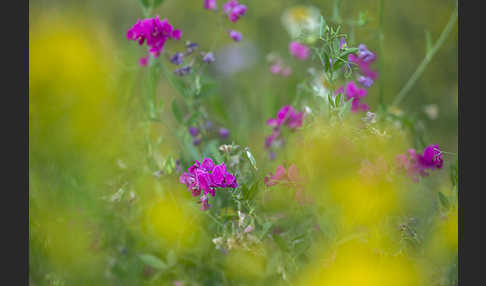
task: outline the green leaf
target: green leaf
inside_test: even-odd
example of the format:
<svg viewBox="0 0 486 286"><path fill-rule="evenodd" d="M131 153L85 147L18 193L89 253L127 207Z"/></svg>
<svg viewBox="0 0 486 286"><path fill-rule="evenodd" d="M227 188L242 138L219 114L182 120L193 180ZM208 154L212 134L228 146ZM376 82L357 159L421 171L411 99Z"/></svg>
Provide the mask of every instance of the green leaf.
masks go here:
<svg viewBox="0 0 486 286"><path fill-rule="evenodd" d="M246 156L248 159L252 167L256 170L258 170L256 166L256 162L254 158L249 149L249 147L245 147L245 152Z"/></svg>
<svg viewBox="0 0 486 286"><path fill-rule="evenodd" d="M263 224L263 228L262 232L260 236L260 240L264 238L264 237L269 231L273 225L273 222L269 221L268 221Z"/></svg>
<svg viewBox="0 0 486 286"><path fill-rule="evenodd" d="M322 38L325 26L326 26L326 22L323 17L324 16L320 16L320 27L319 34L320 38Z"/></svg>
<svg viewBox="0 0 486 286"><path fill-rule="evenodd" d="M444 208L448 209L450 205L449 202L449 201L445 195L441 192L439 192L438 191L439 199L441 203Z"/></svg>
<svg viewBox="0 0 486 286"><path fill-rule="evenodd" d="M166 269L169 267L160 259L150 254L141 254L143 255L139 255L139 257L144 263L153 268L161 270Z"/></svg>
<svg viewBox="0 0 486 286"><path fill-rule="evenodd" d="M172 111L175 117L179 123L183 124L183 120L181 111L176 99L175 98L172 102Z"/></svg>
<svg viewBox="0 0 486 286"><path fill-rule="evenodd" d="M348 55L352 53L356 53L358 50L358 48L349 48L345 49L343 52L342 51L339 55L340 58L344 58Z"/></svg>

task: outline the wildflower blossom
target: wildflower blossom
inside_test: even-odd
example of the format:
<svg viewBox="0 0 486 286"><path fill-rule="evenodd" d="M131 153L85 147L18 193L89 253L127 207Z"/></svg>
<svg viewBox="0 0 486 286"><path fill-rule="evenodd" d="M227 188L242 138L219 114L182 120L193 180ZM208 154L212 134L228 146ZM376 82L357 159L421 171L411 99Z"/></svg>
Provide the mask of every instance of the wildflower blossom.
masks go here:
<svg viewBox="0 0 486 286"><path fill-rule="evenodd" d="M237 42L241 41L242 37L242 34L239 32L235 30L231 30L230 32L229 30L229 35L233 40Z"/></svg>
<svg viewBox="0 0 486 286"><path fill-rule="evenodd" d="M182 67L175 70L174 71L175 74L181 76L183 76L189 74L193 68L189 65L186 66Z"/></svg>
<svg viewBox="0 0 486 286"><path fill-rule="evenodd" d="M360 76L358 79L358 82L362 85L367 88L371 87L371 86L373 83L373 79L369 77L364 76Z"/></svg>
<svg viewBox="0 0 486 286"><path fill-rule="evenodd" d="M220 128L218 132L219 132L220 137L224 139L225 138L227 138L229 134L229 130L225 128Z"/></svg>
<svg viewBox="0 0 486 286"><path fill-rule="evenodd" d="M139 63L142 66L147 66L149 61L149 56L144 57L140 58Z"/></svg>
<svg viewBox="0 0 486 286"><path fill-rule="evenodd" d="M203 58L203 62L208 63L213 62L215 61L214 54L211 52L207 52L209 53L204 54Z"/></svg>
<svg viewBox="0 0 486 286"><path fill-rule="evenodd" d="M186 42L186 50L184 54L184 56L187 56L191 54L197 49L199 45L196 43L190 42Z"/></svg>
<svg viewBox="0 0 486 286"><path fill-rule="evenodd" d="M223 12L227 14L230 21L234 22L238 21L239 18L245 14L247 10L247 6L245 5L239 4L237 0L231 0L224 4L223 7Z"/></svg>
<svg viewBox="0 0 486 286"><path fill-rule="evenodd" d="M191 136L195 137L199 134L199 130L195 127L189 127L189 132L191 135Z"/></svg>
<svg viewBox="0 0 486 286"><path fill-rule="evenodd" d="M235 177L231 173L227 172L224 162L219 165L215 165L213 161L209 158L205 158L202 163L195 161L195 164L188 168L188 171L184 173L179 177L179 181L185 185L192 194L194 196L199 196L202 192L201 203L201 209L206 210L210 207L207 195L208 193L215 197L215 192L216 188L236 188L238 185Z"/></svg>
<svg viewBox="0 0 486 286"><path fill-rule="evenodd" d="M291 73L292 71L290 67L286 66L285 65L282 60L278 55L272 53L267 56L267 60L270 64L270 72L275 75L281 75L285 77L288 77Z"/></svg>
<svg viewBox="0 0 486 286"><path fill-rule="evenodd" d="M347 45L346 41L344 37L341 37L340 40L339 49L345 49L343 48L347 47Z"/></svg>
<svg viewBox="0 0 486 286"><path fill-rule="evenodd" d="M369 110L369 106L365 103L361 103L361 99L367 95L367 90L358 88L355 83L351 81L345 86L347 87L342 87L338 88L337 93L344 93L346 98L346 100L352 100L351 111L354 112L363 111L367 111Z"/></svg>
<svg viewBox="0 0 486 286"><path fill-rule="evenodd" d="M177 65L183 64L182 63L184 59L184 55L182 53L178 52L179 53L173 54L175 55L171 57L170 62Z"/></svg>
<svg viewBox="0 0 486 286"><path fill-rule="evenodd" d="M181 30L175 29L173 27L168 21L167 19L160 20L157 15L156 17L139 20L128 30L126 35L129 40L137 41L141 46L145 43L150 47L149 52L151 54L156 58L159 56L163 49L165 44L168 39L174 39L179 40L182 34Z"/></svg>
<svg viewBox="0 0 486 286"><path fill-rule="evenodd" d="M291 54L295 57L299 59L304 60L310 55L310 49L305 45L298 42L291 42L289 45L289 49Z"/></svg>
<svg viewBox="0 0 486 286"><path fill-rule="evenodd" d="M369 50L367 48L364 44L360 44L358 47L358 51L357 53L359 58L365 62L368 63L373 62L376 58L375 54L373 53Z"/></svg>
<svg viewBox="0 0 486 286"><path fill-rule="evenodd" d="M443 165L443 161L442 154L438 145L428 145L424 150L423 154L418 153L413 149L408 150L408 156L404 154L401 154L396 157L397 165L399 169L404 169L411 178L417 183L419 176L423 177L428 175L427 170L441 169Z"/></svg>
<svg viewBox="0 0 486 286"><path fill-rule="evenodd" d="M208 10L217 10L217 1L215 0L204 0L204 8Z"/></svg>

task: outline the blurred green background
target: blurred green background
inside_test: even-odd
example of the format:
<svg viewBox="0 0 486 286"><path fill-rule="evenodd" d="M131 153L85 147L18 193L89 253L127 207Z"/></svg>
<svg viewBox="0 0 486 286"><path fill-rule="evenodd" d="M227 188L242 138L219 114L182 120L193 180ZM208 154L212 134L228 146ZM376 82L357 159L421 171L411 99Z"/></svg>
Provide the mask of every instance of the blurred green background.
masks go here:
<svg viewBox="0 0 486 286"><path fill-rule="evenodd" d="M115 285L140 285L140 275L151 276L140 263L136 253L155 253L170 262L174 255L153 241L153 234L164 237L181 261L185 247L196 249L196 255L182 263L204 268L208 253L214 250L209 237L196 228L188 230L187 221L202 227L198 207L175 180L155 181L147 170L144 138L162 136L164 141L154 156L178 156L180 147L170 126L177 126L169 104L177 92L162 78L158 81L157 96L164 104L163 124L144 125L142 99L147 71L138 66L138 60L147 51L126 38L126 31L144 14L137 0L85 0L81 1L31 0L29 4L29 186L30 274L31 285L64 285L63 280L79 285L99 285L100 281L110 281ZM235 45L217 26L216 16L203 9L203 0L167 0L153 12L183 31L182 41L169 41L165 49L171 54L183 50L185 41L197 42L203 52L215 47L216 61L209 71L219 86L216 93L208 98L206 104L212 112L213 119L231 130L231 139L241 146L249 146L260 165L265 161L264 138L271 130L265 123L281 106L291 103L295 97L298 83L310 77L306 71L310 64L292 59L288 51L289 36L282 24L281 17L285 9L297 5L311 5L317 7L326 20L332 18L334 1L269 1L254 0L240 1L248 6L247 14L235 24L227 22L226 27L233 27L243 33L243 41ZM423 59L426 51L426 30L435 42L455 7L455 2L447 0L410 1L386 0L384 4L384 39L383 70L385 103L390 104ZM437 144L445 151L457 153L458 127L457 22L448 38L400 106L403 111L419 118L426 130L425 139L427 144ZM345 19L358 19L360 12L366 12L371 19L367 25L354 31L353 45L366 44L371 51L378 52L378 0L341 0L339 15ZM276 51L294 71L288 79L270 74L266 56ZM222 74L221 69L230 69L230 63L222 61L228 48L240 48L245 67L233 73ZM366 101L374 112L378 105L378 84L373 84ZM438 117L428 118L424 110L430 103L438 106ZM160 189L169 190L170 202L178 201L177 208L161 195ZM173 273L166 281L171 281L188 273ZM181 245L174 243L175 234L185 237ZM342 32L350 32L350 27L345 25ZM73 273L79 273L75 278L67 278ZM169 226L169 230L161 230L162 226ZM149 228L151 218L154 229ZM371 66L378 69L377 62Z"/></svg>

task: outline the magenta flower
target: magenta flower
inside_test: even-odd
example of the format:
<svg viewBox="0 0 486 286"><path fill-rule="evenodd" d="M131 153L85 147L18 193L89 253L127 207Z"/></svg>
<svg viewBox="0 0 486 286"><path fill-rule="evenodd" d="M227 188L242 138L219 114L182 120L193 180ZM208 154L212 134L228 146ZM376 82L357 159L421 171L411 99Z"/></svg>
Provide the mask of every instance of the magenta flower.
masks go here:
<svg viewBox="0 0 486 286"><path fill-rule="evenodd" d="M148 65L149 60L149 56L144 57L140 58L139 63L142 67L143 65L143 67Z"/></svg>
<svg viewBox="0 0 486 286"><path fill-rule="evenodd" d="M160 20L158 16L154 18L149 18L141 20L137 20L137 23L135 24L128 30L126 35L129 40L137 41L141 46L145 43L150 47L149 52L151 54L156 58L158 57L163 50L165 43L168 39L174 39L179 40L182 34L180 30L173 29L173 26L169 23L167 19Z"/></svg>
<svg viewBox="0 0 486 286"><path fill-rule="evenodd" d="M304 60L310 55L310 49L305 45L298 42L291 42L289 45L289 49L291 54L295 57L299 59Z"/></svg>
<svg viewBox="0 0 486 286"><path fill-rule="evenodd" d="M297 113L290 105L285 105L287 106L282 107L277 114L277 118L271 118L267 120L267 125L275 127L279 127L282 125L287 125L287 127L291 129L295 129L302 126L303 112L301 112Z"/></svg>
<svg viewBox="0 0 486 286"><path fill-rule="evenodd" d="M228 137L230 132L229 131L228 129L224 128L220 128L218 131L220 137L224 139Z"/></svg>
<svg viewBox="0 0 486 286"><path fill-rule="evenodd" d="M424 150L423 154L418 153L413 149L408 150L408 156L404 154L396 155L397 167L400 169L404 169L409 177L414 181L418 183L419 176L421 177L428 176L427 170L441 169L443 165L443 161L442 154L438 145L428 145Z"/></svg>
<svg viewBox="0 0 486 286"><path fill-rule="evenodd" d="M208 10L217 10L217 1L215 0L204 0L204 8Z"/></svg>
<svg viewBox="0 0 486 286"><path fill-rule="evenodd" d="M224 162L219 165L215 165L213 161L209 158L205 158L202 163L195 161L195 164L188 168L188 171L184 173L179 177L179 181L185 185L192 194L194 196L200 196L202 191L203 195L201 198L201 210L207 210L210 206L208 202L207 193L214 197L216 188L236 188L238 185L235 177L227 171Z"/></svg>
<svg viewBox="0 0 486 286"><path fill-rule="evenodd" d="M247 6L245 5L239 4L237 0L230 0L230 1L223 5L223 10L225 14L227 14L229 19L233 22L237 22L239 18L245 14L247 10Z"/></svg>
<svg viewBox="0 0 486 286"><path fill-rule="evenodd" d="M242 34L239 32L235 30L231 30L230 32L229 30L229 35L233 40L237 42L241 41L242 37Z"/></svg>
<svg viewBox="0 0 486 286"><path fill-rule="evenodd" d="M337 93L344 93L346 98L346 100L352 100L351 109L352 112L364 111L368 111L369 110L369 106L365 103L361 103L361 99L367 95L367 90L358 88L355 83L351 81L345 86L347 87L341 87L336 90Z"/></svg>
<svg viewBox="0 0 486 286"><path fill-rule="evenodd" d="M365 76L370 78L374 80L377 76L377 74L376 72L371 70L369 66L373 61L367 60L369 61L366 61L358 56L354 55L355 54L350 54L347 59L357 65L360 69L362 74Z"/></svg>

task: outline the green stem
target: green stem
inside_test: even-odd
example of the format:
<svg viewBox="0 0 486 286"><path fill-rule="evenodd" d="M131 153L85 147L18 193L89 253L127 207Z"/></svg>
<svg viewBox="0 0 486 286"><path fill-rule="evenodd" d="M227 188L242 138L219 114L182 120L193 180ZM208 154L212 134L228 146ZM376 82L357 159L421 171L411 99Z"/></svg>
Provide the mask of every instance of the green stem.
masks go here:
<svg viewBox="0 0 486 286"><path fill-rule="evenodd" d="M380 74L379 81L379 102L380 106L384 106L384 75L383 68L384 46L384 35L383 28L384 0L380 0L379 11L379 55L378 62L379 76Z"/></svg>
<svg viewBox="0 0 486 286"><path fill-rule="evenodd" d="M426 67L432 59L436 53L443 44L445 40L454 27L454 24L458 17L457 12L457 4L448 22L437 41L431 49L426 55L421 63L405 85L400 91L393 102L391 106L396 106L400 104L400 103L404 98L419 78L424 71Z"/></svg>

